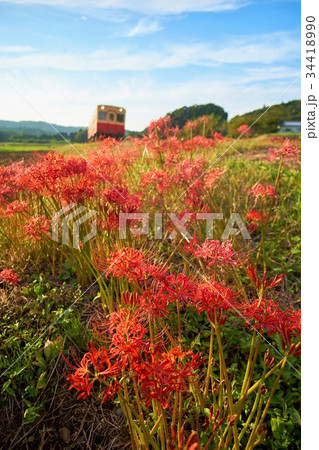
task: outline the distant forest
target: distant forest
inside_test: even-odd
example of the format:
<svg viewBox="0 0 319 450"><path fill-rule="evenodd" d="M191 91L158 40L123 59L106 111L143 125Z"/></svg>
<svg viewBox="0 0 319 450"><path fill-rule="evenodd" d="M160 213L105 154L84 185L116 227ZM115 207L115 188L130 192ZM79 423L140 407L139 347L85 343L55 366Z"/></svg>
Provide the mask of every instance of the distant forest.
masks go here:
<svg viewBox="0 0 319 450"><path fill-rule="evenodd" d="M267 112L267 106L242 115L238 115L227 121L228 115L226 111L221 107L212 103L201 105L185 106L168 113L172 117L172 126L178 126L182 129L188 120L194 120L204 115L208 117L209 121L209 126L207 126L207 137L212 130L220 132L225 135L236 136L238 127L243 124L249 125L258 120L252 127L252 135L257 135L278 132L280 123L284 121L301 121L301 100L294 100L289 102L273 105ZM35 143L46 143L54 141L62 141L63 137L71 142L87 142L87 129L84 127L68 127L57 125L53 126L60 133L58 133L48 124L44 122L23 121L19 122L0 120L0 142ZM131 131L127 130L125 134L135 136L140 136L146 133L147 129L141 132Z"/></svg>
<svg viewBox="0 0 319 450"><path fill-rule="evenodd" d="M277 133L280 125L283 121L301 121L301 100L294 100L289 102L273 105L265 114L268 107L266 106L260 109L241 115L237 115L230 120L228 124L228 134L232 136L235 135L238 127L243 124L251 124L258 120L252 127L252 134L257 135L269 133ZM265 113L261 118L258 118L264 113Z"/></svg>
<svg viewBox="0 0 319 450"><path fill-rule="evenodd" d="M32 143L47 143L53 141L62 141L63 137L72 142L87 142L87 129L84 127L70 127L58 125L51 125L45 122L23 121L18 122L10 121L0 120L0 142Z"/></svg>

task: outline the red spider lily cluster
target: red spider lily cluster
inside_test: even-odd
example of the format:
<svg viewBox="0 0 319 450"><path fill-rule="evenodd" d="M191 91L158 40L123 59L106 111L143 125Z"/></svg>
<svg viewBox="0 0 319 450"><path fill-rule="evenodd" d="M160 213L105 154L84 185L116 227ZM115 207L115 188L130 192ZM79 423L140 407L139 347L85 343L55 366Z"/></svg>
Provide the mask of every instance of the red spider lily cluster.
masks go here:
<svg viewBox="0 0 319 450"><path fill-rule="evenodd" d="M141 393L141 399L148 408L153 400L159 401L163 408L168 408L174 392L183 392L188 391L190 384L199 375L195 374L203 362L200 354L194 354L191 350L183 351L178 345L167 349L164 339L157 339L156 343L149 337L147 325L148 321L144 309L138 301L130 305L126 304L120 307L110 315L108 319L95 325L95 329L100 341L105 341L109 346L90 344L89 351L85 354L73 373L67 375L71 389L73 388L80 392L79 398L85 398L92 394L92 390L97 389L103 402L111 399L118 393L119 389L123 391L129 379L137 385ZM123 381L123 372L127 378Z"/></svg>
<svg viewBox="0 0 319 450"><path fill-rule="evenodd" d="M220 328L235 319L240 320L250 329L270 338L276 333L281 338L283 354L295 357L300 355L300 311L283 308L264 294L280 285L284 275L268 277L266 272L261 277L252 265L248 266L247 272L258 295L257 299L250 300L234 289L216 278L216 273L210 270L211 265L237 267L245 262L233 252L229 241L219 248L216 241L189 248L195 259L205 261L208 270L205 277L196 272L189 276L183 273L173 274L171 267L153 260L140 250L127 247L112 253L106 260L102 257L106 249L95 250L94 262L107 279L111 277L129 288L117 301L117 305L106 319L95 321L93 329L94 341L89 346L88 351L68 375L69 386L79 392L79 399L95 394L103 402L119 397L123 408L128 398L133 408L140 408L140 420L142 425L151 411L167 411L168 416L175 415L180 394L186 402L190 399L194 390L205 405L205 380L203 368L211 366L208 358L200 352L184 347L183 328L185 324L180 321L181 314L186 317L197 313L198 319L204 315L220 338ZM210 419L205 418L209 439L213 439L219 428L235 426L238 416L229 408L227 418L210 405ZM217 377L211 388L214 395L218 395L223 386ZM171 326L174 315L177 319L177 327ZM271 355L272 361L267 367L273 367L275 358ZM174 433L168 437L175 440ZM175 429L175 421L170 425Z"/></svg>
<svg viewBox="0 0 319 450"><path fill-rule="evenodd" d="M133 448L236 448L252 442L256 448L268 433L265 418L272 399L272 385L276 385L287 362L300 354L300 312L292 307L278 303L276 296L283 283L283 275L273 275L266 264L265 233L272 212L280 198L279 167L277 180L264 179L254 185L251 179L239 194L246 199L243 214L251 231L255 232L253 242L244 242L235 234L225 241L218 226L214 227L214 239L208 239L204 231L205 224L195 220L197 213L214 213L232 208L232 195L220 196L226 190L231 169L225 165L212 166L216 153L225 140L224 136L209 129L209 118L205 117L187 123L182 131L172 126L172 119L167 116L150 124L147 134L141 138L129 138L122 142L108 138L89 151L85 158L49 153L32 164L21 162L0 168L0 231L5 239L33 261L44 256L53 276L57 277L66 262L74 267L79 282L85 288L96 280L98 284L103 311L92 318L92 340L84 353L65 357L67 362L66 375L70 389L76 390L79 399L95 396L103 402L118 401L128 422ZM51 221L54 214L72 202L97 212L97 236L86 244L81 234L81 251L51 239ZM164 213L171 210L180 221L187 212L191 216L187 222L192 238L186 239L170 224L159 241L152 240L154 227L150 227L149 236L130 234L125 242L119 238L119 214L145 212ZM229 367L232 355L227 354L227 331L235 328L241 332L243 340L251 340L251 351L245 345L240 354L244 377L238 378ZM276 159L293 158L296 144L285 140L276 151ZM11 269L4 269L0 274L2 284L15 285L21 280ZM250 130L246 124L237 131L248 136ZM83 236L88 233L90 221L84 224ZM130 224L132 230L138 230L137 220ZM269 350L269 339L279 341ZM261 363L265 372L258 375ZM260 400L261 386L265 392Z"/></svg>

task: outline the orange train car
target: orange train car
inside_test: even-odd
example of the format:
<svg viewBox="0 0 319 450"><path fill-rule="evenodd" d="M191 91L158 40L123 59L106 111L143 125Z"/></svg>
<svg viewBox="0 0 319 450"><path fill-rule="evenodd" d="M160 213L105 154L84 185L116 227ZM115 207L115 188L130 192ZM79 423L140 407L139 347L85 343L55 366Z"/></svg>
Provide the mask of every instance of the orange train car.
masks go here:
<svg viewBox="0 0 319 450"><path fill-rule="evenodd" d="M125 116L126 112L124 108L115 106L107 105L98 105L95 109L93 117L91 122L88 128L88 140L92 140L96 139L100 137L107 137L120 138L124 137L125 133Z"/></svg>

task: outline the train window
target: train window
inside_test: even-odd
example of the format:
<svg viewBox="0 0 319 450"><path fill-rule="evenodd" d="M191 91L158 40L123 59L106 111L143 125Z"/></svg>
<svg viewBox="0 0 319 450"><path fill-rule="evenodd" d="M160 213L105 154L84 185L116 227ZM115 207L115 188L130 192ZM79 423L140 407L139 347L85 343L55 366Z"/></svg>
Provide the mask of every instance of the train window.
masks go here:
<svg viewBox="0 0 319 450"><path fill-rule="evenodd" d="M109 113L109 119L110 121L114 121L114 114L113 113Z"/></svg>
<svg viewBox="0 0 319 450"><path fill-rule="evenodd" d="M105 111L99 111L98 114L98 119L104 121L106 120L107 114Z"/></svg>
<svg viewBox="0 0 319 450"><path fill-rule="evenodd" d="M117 114L117 122L119 122L124 123L124 114Z"/></svg>

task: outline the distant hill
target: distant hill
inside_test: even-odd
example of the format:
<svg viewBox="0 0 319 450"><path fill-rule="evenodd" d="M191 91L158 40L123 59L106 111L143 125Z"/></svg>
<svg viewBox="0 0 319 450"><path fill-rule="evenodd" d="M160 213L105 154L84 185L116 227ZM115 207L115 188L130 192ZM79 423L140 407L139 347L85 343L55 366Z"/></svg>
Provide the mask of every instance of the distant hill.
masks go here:
<svg viewBox="0 0 319 450"><path fill-rule="evenodd" d="M0 131L7 131L19 134L25 134L39 137L43 135L56 135L56 131L47 123L42 121L22 121L16 122L14 121L0 120ZM54 127L61 133L69 134L71 133L75 133L82 129L84 129L87 127L64 126L53 124Z"/></svg>
<svg viewBox="0 0 319 450"><path fill-rule="evenodd" d="M171 117L173 126L178 126L182 129L185 124L188 120L193 120L198 118L204 115L209 116L213 115L215 119L220 126L227 121L228 114L224 110L223 108L212 103L200 105L184 106L169 113L168 113Z"/></svg>
<svg viewBox="0 0 319 450"><path fill-rule="evenodd" d="M278 132L278 129L281 122L286 121L301 121L301 100L294 100L289 102L273 105L266 113L267 106L242 115L237 115L230 120L228 124L228 131L229 135L236 136L236 129L243 124L251 124L257 120L257 121L252 127L252 134L261 134ZM265 113L260 119L259 117L265 112Z"/></svg>

